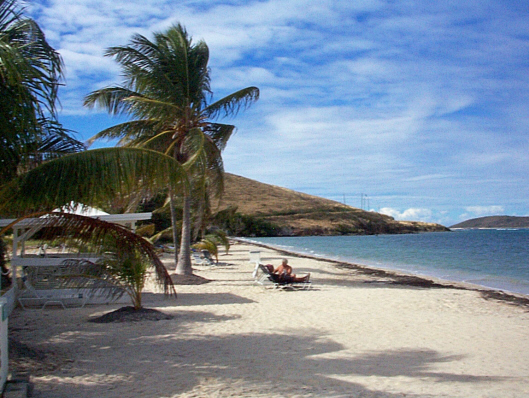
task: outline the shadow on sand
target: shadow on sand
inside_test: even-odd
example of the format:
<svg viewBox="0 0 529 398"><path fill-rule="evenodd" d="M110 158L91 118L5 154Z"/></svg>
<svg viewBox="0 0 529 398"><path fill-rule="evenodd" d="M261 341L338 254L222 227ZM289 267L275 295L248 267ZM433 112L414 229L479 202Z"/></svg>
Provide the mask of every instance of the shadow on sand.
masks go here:
<svg viewBox="0 0 529 398"><path fill-rule="evenodd" d="M52 382L54 397L65 397L72 392L70 381L76 378L87 379L103 374L108 376L95 383L79 384L75 386L76 397L113 396L124 396L133 389L136 397L166 396L171 397L226 396L339 397L349 396L391 398L405 396L385 391L367 388L359 383L343 380L349 376L363 376L389 378L402 376L428 383L471 383L478 384L502 379L497 377L439 372L433 370L437 364L464 360L462 356L447 355L433 350L402 350L369 352L359 355L348 354L342 345L329 339L315 331L293 330L289 333L263 333L220 336L208 336L186 335L185 328L180 328L180 333L175 333L173 321L158 322L165 334L151 335L140 335L124 340L109 331L108 348L113 355L125 358L118 371L109 367L103 362L95 364L93 358L88 357L76 360L77 366L65 373L53 372L40 381L43 387ZM203 322L219 322L218 316L203 314ZM90 335L84 335L82 344L90 344ZM130 345L134 346L134 357L129 357ZM53 350L54 342L48 342L49 349ZM197 321L196 313L187 316L193 316L193 322Z"/></svg>

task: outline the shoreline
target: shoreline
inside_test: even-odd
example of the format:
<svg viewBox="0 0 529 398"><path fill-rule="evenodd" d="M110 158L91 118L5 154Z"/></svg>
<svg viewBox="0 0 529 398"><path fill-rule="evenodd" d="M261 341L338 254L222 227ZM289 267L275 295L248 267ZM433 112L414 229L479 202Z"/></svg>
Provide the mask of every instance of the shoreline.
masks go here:
<svg viewBox="0 0 529 398"><path fill-rule="evenodd" d="M410 272L382 268L350 262L331 259L323 257L283 249L276 246L253 241L244 238L230 237L230 240L249 245L273 250L286 255L301 258L324 261L334 264L336 267L349 269L358 271L368 275L375 275L384 278L395 279L387 283L427 288L447 288L460 289L478 292L486 299L494 299L507 302L514 305L529 307L529 294L513 292L460 281L455 281L431 276L414 274Z"/></svg>

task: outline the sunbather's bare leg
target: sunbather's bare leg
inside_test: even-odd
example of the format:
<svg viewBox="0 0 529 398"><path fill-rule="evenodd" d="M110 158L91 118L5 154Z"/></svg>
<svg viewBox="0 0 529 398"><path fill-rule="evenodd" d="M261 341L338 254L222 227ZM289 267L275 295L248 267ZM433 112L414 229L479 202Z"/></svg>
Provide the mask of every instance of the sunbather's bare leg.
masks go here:
<svg viewBox="0 0 529 398"><path fill-rule="evenodd" d="M310 278L310 274L309 272L306 276L302 277L296 277L294 274L293 278L293 281L296 282L309 282Z"/></svg>

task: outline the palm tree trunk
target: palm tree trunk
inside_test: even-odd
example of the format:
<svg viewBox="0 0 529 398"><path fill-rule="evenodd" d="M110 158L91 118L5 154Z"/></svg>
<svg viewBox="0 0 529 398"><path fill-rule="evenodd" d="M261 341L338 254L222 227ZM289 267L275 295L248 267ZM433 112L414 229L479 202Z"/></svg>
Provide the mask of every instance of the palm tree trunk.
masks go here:
<svg viewBox="0 0 529 398"><path fill-rule="evenodd" d="M185 193L183 199L183 215L182 224L181 241L177 264L176 268L175 273L181 275L192 275L193 271L191 261L191 218L190 214L191 200L189 193Z"/></svg>
<svg viewBox="0 0 529 398"><path fill-rule="evenodd" d="M175 269L176 267L177 262L178 264L178 256L179 252L178 247L178 241L177 224L175 204L175 200L173 192L171 190L170 195L170 203L171 221L173 238Z"/></svg>

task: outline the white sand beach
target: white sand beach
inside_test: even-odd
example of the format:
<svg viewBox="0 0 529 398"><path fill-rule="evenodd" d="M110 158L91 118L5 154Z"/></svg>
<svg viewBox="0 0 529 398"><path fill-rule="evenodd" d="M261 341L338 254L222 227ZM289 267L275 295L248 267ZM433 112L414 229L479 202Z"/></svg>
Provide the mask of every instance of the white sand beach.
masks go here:
<svg viewBox="0 0 529 398"><path fill-rule="evenodd" d="M529 397L529 306L486 298L477 290L447 288L425 288L389 283L386 278L337 267L332 262L286 255L267 248L260 248L262 262L278 265L283 257L287 257L297 274L312 273L313 288L304 292L265 288L254 283L248 252L257 248L236 242L227 255L220 255L220 266L197 266L194 273L212 282L199 285L177 285L178 299L166 298L156 290L144 293L144 306L175 316L169 320L110 323L93 323L88 320L123 306L116 304L81 308L16 310L10 321L11 333L19 348L34 357L15 362L30 369L35 398L142 397L315 397Z"/></svg>

